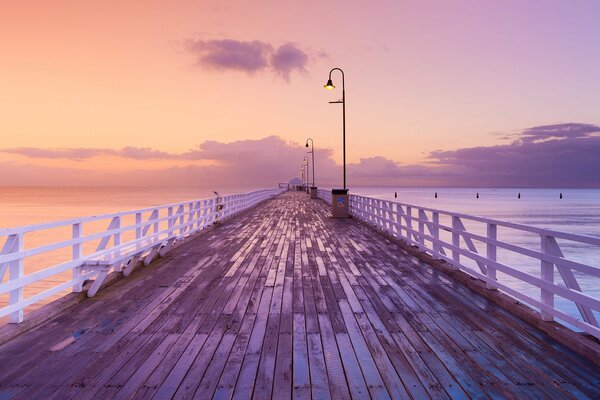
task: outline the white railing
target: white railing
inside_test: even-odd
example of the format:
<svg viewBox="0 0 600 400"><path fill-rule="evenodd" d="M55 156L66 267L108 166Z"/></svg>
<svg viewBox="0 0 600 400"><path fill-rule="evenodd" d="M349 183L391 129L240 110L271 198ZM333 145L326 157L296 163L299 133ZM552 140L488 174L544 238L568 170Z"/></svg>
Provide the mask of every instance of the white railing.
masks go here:
<svg viewBox="0 0 600 400"><path fill-rule="evenodd" d="M122 271L127 263L133 261L127 254L135 255L135 262L154 251L150 258L165 254L175 242L180 241L216 222L229 218L265 200L280 194L285 189L265 189L242 194L227 195L219 198L209 198L123 212L0 230L0 296L8 296L8 301L0 304L0 318L7 316L10 323L19 323L23 321L25 308L68 290L80 292L85 281L99 277L99 270L85 267L108 260L104 265L115 271ZM50 237L55 241L31 247L25 246L26 241L36 242L36 236ZM35 271L25 274L25 264L29 261L35 261ZM25 299L24 291L36 285L38 290Z"/></svg>
<svg viewBox="0 0 600 400"><path fill-rule="evenodd" d="M444 260L452 266L484 281L488 289L501 291L539 310L541 318L546 321L561 320L600 339L600 330L595 312L600 311L600 266L586 265L587 259L582 262L567 258L563 252L563 248L589 248L600 252L600 237L573 234L514 223L355 195L350 195L350 213L352 217L361 220L430 254L436 259ZM555 300L564 304L565 300L575 304L578 315L566 312L555 305ZM537 271L514 267L515 259L528 259L517 263L531 265L532 261L538 263ZM331 205L331 193L324 190L319 190L319 197ZM524 247L522 243L510 243L513 237L526 237L530 247ZM586 293L579 284L583 281L592 282L587 288L595 289Z"/></svg>
<svg viewBox="0 0 600 400"><path fill-rule="evenodd" d="M317 193L318 197L319 198L323 200L328 204L331 205L332 199L332 194L331 190L319 189L317 189Z"/></svg>

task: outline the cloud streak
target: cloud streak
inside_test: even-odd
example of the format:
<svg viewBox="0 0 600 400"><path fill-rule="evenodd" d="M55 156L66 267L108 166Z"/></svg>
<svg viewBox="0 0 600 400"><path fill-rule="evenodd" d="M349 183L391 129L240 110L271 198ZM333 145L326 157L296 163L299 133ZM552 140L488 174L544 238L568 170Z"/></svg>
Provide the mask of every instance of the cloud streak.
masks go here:
<svg viewBox="0 0 600 400"><path fill-rule="evenodd" d="M24 156L26 157L40 159L66 159L80 161L96 157L104 157L108 156L126 158L138 160L167 159L172 159L180 157L180 155L152 149L151 148L129 147L125 147L121 149L97 148L44 148L22 147L10 148L0 149L0 152Z"/></svg>
<svg viewBox="0 0 600 400"><path fill-rule="evenodd" d="M185 43L185 49L196 57L196 64L200 67L211 70L224 71L241 71L249 74L269 70L280 76L288 82L291 74L294 71L304 73L309 62L309 54L294 43L285 43L277 48L270 43L256 40L252 41L243 41L232 39L206 40L188 39Z"/></svg>
<svg viewBox="0 0 600 400"><path fill-rule="evenodd" d="M380 156L368 157L347 165L349 185L394 185L509 187L600 187L600 126L570 123L539 126L523 130L511 144L435 151L429 154L430 163L405 165ZM37 159L67 159L83 161L88 158L108 156L139 160L166 160L181 161L180 165L169 168L147 170L141 169L125 171L115 174L98 171L87 172L76 168L46 168L13 161L0 162L3 173L0 177L0 185L21 184L135 185L150 182L156 185L179 186L192 184L217 186L230 185L243 185L270 186L298 175L299 164L306 153L305 147L301 144L286 141L277 135L255 140L241 140L229 143L206 141L194 149L180 153L169 153L148 148L127 147L120 149L56 149L22 148L0 149L0 153L9 153ZM334 162L331 149L316 149L316 164L317 184L321 186L334 186L342 181L341 166ZM54 171L51 180L44 178L50 170ZM202 165L197 165L196 161L203 161Z"/></svg>

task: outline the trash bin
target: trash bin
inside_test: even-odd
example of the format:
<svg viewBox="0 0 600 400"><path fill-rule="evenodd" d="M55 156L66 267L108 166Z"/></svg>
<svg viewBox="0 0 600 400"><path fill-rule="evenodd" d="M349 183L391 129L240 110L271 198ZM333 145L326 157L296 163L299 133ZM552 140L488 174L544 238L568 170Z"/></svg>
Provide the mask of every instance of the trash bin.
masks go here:
<svg viewBox="0 0 600 400"><path fill-rule="evenodd" d="M332 217L340 219L343 218L349 218L349 198L347 189L332 189Z"/></svg>
<svg viewBox="0 0 600 400"><path fill-rule="evenodd" d="M310 189L311 199L316 199L318 198L317 191L317 187L311 187Z"/></svg>

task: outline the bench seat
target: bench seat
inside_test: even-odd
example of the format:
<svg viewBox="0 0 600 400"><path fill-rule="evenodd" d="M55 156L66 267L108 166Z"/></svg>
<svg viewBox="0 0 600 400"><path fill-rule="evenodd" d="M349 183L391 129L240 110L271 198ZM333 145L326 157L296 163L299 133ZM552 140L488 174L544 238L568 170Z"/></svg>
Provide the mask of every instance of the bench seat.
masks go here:
<svg viewBox="0 0 600 400"><path fill-rule="evenodd" d="M138 265L140 261L147 266L158 256L164 256L171 248L177 239L177 236L172 236L156 242L139 242L132 244L127 244L113 248L110 252L102 253L100 258L87 260L79 267L83 273L90 271L95 271L99 272L87 293L87 297L94 297L100 288L112 268L115 272L122 272L124 277L128 277Z"/></svg>

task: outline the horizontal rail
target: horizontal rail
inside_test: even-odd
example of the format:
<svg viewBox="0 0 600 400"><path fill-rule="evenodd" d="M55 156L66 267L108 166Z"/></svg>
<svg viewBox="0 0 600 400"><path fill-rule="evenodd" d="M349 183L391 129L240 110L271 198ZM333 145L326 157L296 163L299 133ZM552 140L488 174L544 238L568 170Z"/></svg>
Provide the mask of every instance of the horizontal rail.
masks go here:
<svg viewBox="0 0 600 400"><path fill-rule="evenodd" d="M570 247L583 247L600 252L600 237L570 233L431 208L357 195L350 195L350 214L355 218L404 241L466 273L483 280L489 290L499 290L540 311L540 318L547 321L559 320L600 339L600 328L596 315L600 310L600 291L584 292L580 284L582 278L594 283L591 287L600 287L600 266L588 264L586 260L569 259L562 251ZM576 315L558 308L556 304L557 297L577 306ZM516 237L524 237L535 242L534 248L528 248L522 243L510 242ZM318 197L331 205L331 192L318 189ZM526 260L527 268L513 266L515 257ZM502 231L502 240L498 238L499 227ZM502 274L499 278L497 272Z"/></svg>
<svg viewBox="0 0 600 400"><path fill-rule="evenodd" d="M19 323L23 321L25 308L71 288L75 292L80 292L86 280L98 279L101 273L107 274L107 270L124 271L127 265L145 257L148 262L157 255L165 255L175 242L183 240L203 229L233 216L281 193L284 189L265 189L251 192L182 202L140 209L11 228L0 228L0 295L8 295L8 304L0 305L0 318L7 316L10 323ZM42 265L25 275L25 263L57 252L61 253L63 260L52 265ZM40 234L52 237L52 242L26 248L25 240L29 235ZM25 289L49 279L53 280L52 286L42 285L46 289L24 298ZM56 229L64 231L61 239ZM103 268L93 268L99 264Z"/></svg>

